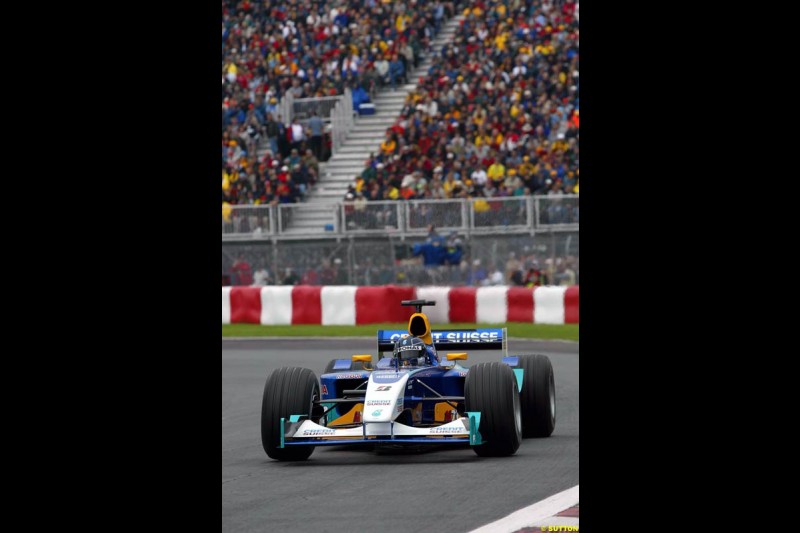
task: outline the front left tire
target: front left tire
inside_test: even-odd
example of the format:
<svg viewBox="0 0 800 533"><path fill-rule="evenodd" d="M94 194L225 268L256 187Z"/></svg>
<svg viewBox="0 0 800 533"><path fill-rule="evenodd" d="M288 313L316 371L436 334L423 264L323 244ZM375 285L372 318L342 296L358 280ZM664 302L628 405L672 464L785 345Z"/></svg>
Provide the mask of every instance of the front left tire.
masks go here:
<svg viewBox="0 0 800 533"><path fill-rule="evenodd" d="M477 364L470 368L465 383L465 406L467 411L479 411L481 415L479 430L484 444L471 447L478 456L507 456L515 454L522 441L522 426L520 398L515 375L509 366L499 362Z"/></svg>

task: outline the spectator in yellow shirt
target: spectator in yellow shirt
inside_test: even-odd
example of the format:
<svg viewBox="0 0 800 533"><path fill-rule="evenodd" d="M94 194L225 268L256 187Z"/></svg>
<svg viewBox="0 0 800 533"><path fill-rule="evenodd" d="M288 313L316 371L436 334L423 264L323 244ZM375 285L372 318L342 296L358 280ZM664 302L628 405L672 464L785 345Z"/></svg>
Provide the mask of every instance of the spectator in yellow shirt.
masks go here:
<svg viewBox="0 0 800 533"><path fill-rule="evenodd" d="M404 32L411 20L409 16L401 14L397 16L395 23L396 30L400 33Z"/></svg>
<svg viewBox="0 0 800 533"><path fill-rule="evenodd" d="M492 143L492 137L488 134L484 133L476 136L474 143L476 147L479 147L484 144L491 145Z"/></svg>
<svg viewBox="0 0 800 533"><path fill-rule="evenodd" d="M461 187L461 184L455 180L455 176L453 172L454 171L450 171L442 185L445 193L445 197L452 198L454 194L454 190Z"/></svg>
<svg viewBox="0 0 800 533"><path fill-rule="evenodd" d="M494 182L498 183L504 180L506 171L505 167L498 159L490 166L487 172L488 177Z"/></svg>
<svg viewBox="0 0 800 533"><path fill-rule="evenodd" d="M506 51L506 42L508 38L508 34L504 32L496 37L495 36L494 43L496 48L501 51Z"/></svg>
<svg viewBox="0 0 800 533"><path fill-rule="evenodd" d="M529 175L535 173L535 166L530 162L530 158L527 154L523 158L523 163L520 165L519 170L521 174Z"/></svg>
<svg viewBox="0 0 800 533"><path fill-rule="evenodd" d="M499 147L502 143L505 137L501 134L497 128L494 128L492 132L492 137L493 137L492 141L490 141L495 147Z"/></svg>
<svg viewBox="0 0 800 533"><path fill-rule="evenodd" d="M394 154L397 148L397 143L392 133L391 132L387 132L385 141L381 143L381 147L382 153L386 155L390 155Z"/></svg>

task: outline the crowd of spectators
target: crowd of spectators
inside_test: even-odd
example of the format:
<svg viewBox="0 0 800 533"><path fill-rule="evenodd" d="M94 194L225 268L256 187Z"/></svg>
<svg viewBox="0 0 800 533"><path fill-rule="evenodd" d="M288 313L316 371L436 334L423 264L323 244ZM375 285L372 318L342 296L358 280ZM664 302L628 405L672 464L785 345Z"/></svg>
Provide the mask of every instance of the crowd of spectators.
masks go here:
<svg viewBox="0 0 800 533"><path fill-rule="evenodd" d="M441 48L421 85L408 94L400 118L388 129L377 153L371 155L345 196L346 201L361 198L370 200L427 199L481 197L509 197L536 194L579 194L579 33L575 0L466 0L463 12L465 17L452 43Z"/></svg>
<svg viewBox="0 0 800 533"><path fill-rule="evenodd" d="M287 123L278 111L279 100L289 91L296 98L343 95L345 87L372 91L375 86L387 84L395 86L431 47L432 40L446 18L455 14L462 0L394 2L383 0L222 0L222 205L295 203L300 200L317 179L319 161L326 157L321 120L312 118L307 124ZM259 159L255 153L261 143L267 146L266 155Z"/></svg>

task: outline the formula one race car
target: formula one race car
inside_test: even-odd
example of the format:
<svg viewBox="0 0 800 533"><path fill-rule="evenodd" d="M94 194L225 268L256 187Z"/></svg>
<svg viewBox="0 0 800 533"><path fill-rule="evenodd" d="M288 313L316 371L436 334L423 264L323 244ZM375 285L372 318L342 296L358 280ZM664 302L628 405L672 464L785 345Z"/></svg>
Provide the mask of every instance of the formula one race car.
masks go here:
<svg viewBox="0 0 800 533"><path fill-rule="evenodd" d="M285 366L272 372L266 382L262 402L261 425L262 444L268 456L279 461L307 460L317 445L375 445L470 444L478 456L507 456L516 453L523 437L549 437L555 427L555 390L553 370L549 357L542 355L507 355L507 329L443 330L431 331L427 316L421 312L423 306L436 304L432 301L412 300L400 302L405 306L415 306L416 312L409 318L408 331L378 330L378 360L373 368L370 354L357 354L348 359L335 359L329 362L319 382L311 369ZM502 362L481 363L468 368L460 364L472 349L503 350ZM440 358L439 351L454 350Z"/></svg>

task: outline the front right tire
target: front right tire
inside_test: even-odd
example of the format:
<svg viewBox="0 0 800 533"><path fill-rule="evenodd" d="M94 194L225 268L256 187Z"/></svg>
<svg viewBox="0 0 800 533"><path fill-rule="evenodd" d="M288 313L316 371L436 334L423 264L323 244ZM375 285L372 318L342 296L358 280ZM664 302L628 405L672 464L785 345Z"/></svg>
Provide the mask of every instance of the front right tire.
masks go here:
<svg viewBox="0 0 800 533"><path fill-rule="evenodd" d="M519 361L519 367L523 369L523 386L520 395L522 411L523 429L524 438L535 437L549 437L554 430L556 419L555 385L552 365L550 360L547 356L539 354L518 355Z"/></svg>
<svg viewBox="0 0 800 533"><path fill-rule="evenodd" d="M314 452L314 446L280 447L281 434L280 419L285 418L288 425L289 416L295 414L307 414L311 420L314 399L320 399L319 385L315 375L310 369L295 367L282 367L272 372L266 381L262 401L261 424L261 433L262 445L265 451L270 458L282 461L294 461L305 460Z"/></svg>

